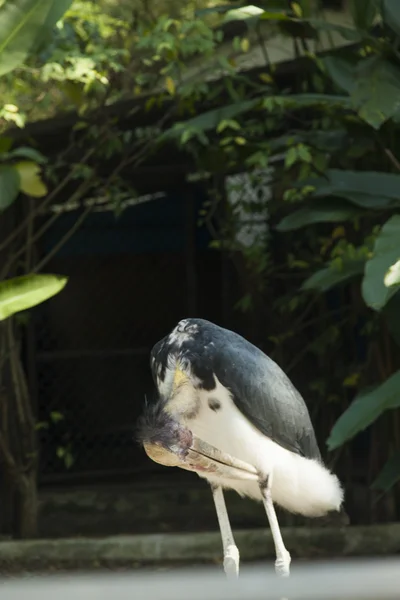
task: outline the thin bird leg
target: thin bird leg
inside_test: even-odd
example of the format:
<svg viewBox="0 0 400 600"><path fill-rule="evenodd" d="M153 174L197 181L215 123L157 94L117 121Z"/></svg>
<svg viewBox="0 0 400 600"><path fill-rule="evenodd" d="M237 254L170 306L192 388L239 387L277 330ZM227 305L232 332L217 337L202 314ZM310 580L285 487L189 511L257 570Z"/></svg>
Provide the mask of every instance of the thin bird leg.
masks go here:
<svg viewBox="0 0 400 600"><path fill-rule="evenodd" d="M260 490L262 495L263 501L270 527L274 543L276 555L275 570L278 576L287 577L290 575L290 569L291 557L284 544L279 525L272 499L271 492L271 483L272 479L270 475L266 479L260 480Z"/></svg>
<svg viewBox="0 0 400 600"><path fill-rule="evenodd" d="M221 534L223 547L224 557L223 566L224 564L224 571L228 578L237 578L239 574L239 564L240 558L239 551L235 543L230 523L225 501L223 491L221 486L212 486L211 487Z"/></svg>

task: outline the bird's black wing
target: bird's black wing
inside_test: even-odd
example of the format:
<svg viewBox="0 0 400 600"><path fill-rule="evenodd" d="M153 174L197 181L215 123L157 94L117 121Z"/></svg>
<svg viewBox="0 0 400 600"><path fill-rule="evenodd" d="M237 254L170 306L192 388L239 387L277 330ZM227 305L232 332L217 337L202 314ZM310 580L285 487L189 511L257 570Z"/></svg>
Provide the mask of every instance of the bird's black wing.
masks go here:
<svg viewBox="0 0 400 600"><path fill-rule="evenodd" d="M234 401L238 408L257 429L284 448L308 458L320 459L320 453L307 407L302 397L279 366L261 351L236 333L200 319L188 319L191 325L198 325L195 335L190 339L181 343L178 351L181 356L187 358L196 376L208 390L214 374L225 388L230 390Z"/></svg>

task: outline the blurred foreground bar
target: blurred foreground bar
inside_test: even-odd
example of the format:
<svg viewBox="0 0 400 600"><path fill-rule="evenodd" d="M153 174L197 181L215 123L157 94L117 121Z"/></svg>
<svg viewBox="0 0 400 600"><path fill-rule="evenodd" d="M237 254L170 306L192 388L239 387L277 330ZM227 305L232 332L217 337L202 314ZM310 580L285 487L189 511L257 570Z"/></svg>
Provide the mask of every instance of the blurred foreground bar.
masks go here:
<svg viewBox="0 0 400 600"><path fill-rule="evenodd" d="M397 600L400 596L400 558L388 558L383 560L352 560L293 565L292 574L288 580L277 579L271 565L247 566L238 581L227 581L221 569L191 569L177 570L167 573L149 573L137 571L131 574L118 574L75 575L34 578L0 582L0 600L77 600L253 600L277 600L283 597L292 600Z"/></svg>

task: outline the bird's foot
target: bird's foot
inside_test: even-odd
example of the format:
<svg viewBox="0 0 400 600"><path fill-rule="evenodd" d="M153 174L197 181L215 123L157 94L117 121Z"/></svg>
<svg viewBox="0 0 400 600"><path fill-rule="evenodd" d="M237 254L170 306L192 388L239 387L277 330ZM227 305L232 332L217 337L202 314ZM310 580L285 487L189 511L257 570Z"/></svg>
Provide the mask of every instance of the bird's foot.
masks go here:
<svg viewBox="0 0 400 600"><path fill-rule="evenodd" d="M289 577L290 573L290 569L291 557L288 551L286 549L283 554L276 559L275 564L275 568L276 574L280 577Z"/></svg>
<svg viewBox="0 0 400 600"><path fill-rule="evenodd" d="M230 545L227 549L224 556L224 560L223 564L225 573L228 578L237 578L239 575L239 565L240 557L238 548L234 545Z"/></svg>

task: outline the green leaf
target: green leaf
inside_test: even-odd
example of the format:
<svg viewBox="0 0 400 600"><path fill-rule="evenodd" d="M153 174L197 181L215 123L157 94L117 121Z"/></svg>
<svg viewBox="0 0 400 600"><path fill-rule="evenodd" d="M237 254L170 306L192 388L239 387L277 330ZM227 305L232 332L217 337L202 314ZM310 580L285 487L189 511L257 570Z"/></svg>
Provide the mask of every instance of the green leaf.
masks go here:
<svg viewBox="0 0 400 600"><path fill-rule="evenodd" d="M383 0L382 7L383 18L386 24L393 29L394 32L400 37L400 5L398 0Z"/></svg>
<svg viewBox="0 0 400 600"><path fill-rule="evenodd" d="M396 292L396 287L386 287L384 280L385 276L390 267L400 259L400 215L393 215L383 226L378 236L375 241L372 257L366 262L364 276L362 284L362 294L365 302L370 308L379 311Z"/></svg>
<svg viewBox="0 0 400 600"><path fill-rule="evenodd" d="M259 99L255 99L231 104L223 107L205 112L195 117L184 122L179 123L167 131L161 136L163 139L180 136L182 131L191 129L203 131L214 130L216 131L221 121L231 120L243 113L248 111L255 107L259 102Z"/></svg>
<svg viewBox="0 0 400 600"><path fill-rule="evenodd" d="M328 56L328 57L321 59L321 61L334 83L339 87L350 95L353 90L355 85L354 76L354 65L347 60L334 56Z"/></svg>
<svg viewBox="0 0 400 600"><path fill-rule="evenodd" d="M58 21L64 10L71 3L63 0L5 0L0 5L0 76L11 71L22 64L25 60L37 41Z"/></svg>
<svg viewBox="0 0 400 600"><path fill-rule="evenodd" d="M393 375L384 382L384 383L370 391L365 391L359 394L344 413L339 418L332 430L327 443L330 450L337 448L376 421L380 415L386 411L400 407L400 370Z"/></svg>
<svg viewBox="0 0 400 600"><path fill-rule="evenodd" d="M5 0L0 7L0 75L7 73L22 64L26 58L38 36L40 29L45 22L52 4L52 0Z"/></svg>
<svg viewBox="0 0 400 600"><path fill-rule="evenodd" d="M307 19L307 23L319 31L322 31L339 33L345 40L357 43L363 39L361 32L356 29L333 23L331 23L322 19L317 19L311 18Z"/></svg>
<svg viewBox="0 0 400 600"><path fill-rule="evenodd" d="M2 212L12 204L17 197L19 192L20 186L20 177L18 171L14 167L10 166L0 166L0 213Z"/></svg>
<svg viewBox="0 0 400 600"><path fill-rule="evenodd" d="M15 164L15 168L18 172L20 177L20 190L24 193L33 197L43 197L47 192L47 188L41 178L41 171L40 167L36 162L28 161L22 161Z"/></svg>
<svg viewBox="0 0 400 600"><path fill-rule="evenodd" d="M221 122L227 120L234 119L240 115L245 113L260 106L269 111L278 107L299 109L303 107L333 107L350 108L350 99L344 96L319 94L293 94L289 95L269 96L260 101L258 98L234 103L220 108L207 111L189 120L180 122L164 132L160 139L164 141L168 139L180 137L183 131L193 130L204 131L216 130Z"/></svg>
<svg viewBox="0 0 400 600"><path fill-rule="evenodd" d="M44 164L47 162L47 158L42 154L38 151L30 147L20 146L22 147L17 148L8 153L8 158L26 158L34 161L40 164Z"/></svg>
<svg viewBox="0 0 400 600"><path fill-rule="evenodd" d="M332 223L344 221L352 219L359 215L361 211L345 202L338 200L333 201L315 202L292 213L281 220L277 226L277 230L283 232L296 230L309 225L317 223Z"/></svg>
<svg viewBox="0 0 400 600"><path fill-rule="evenodd" d="M361 259L349 260L348 259L343 261L343 266L340 270L333 266L329 266L315 273L302 284L301 289L306 290L316 290L321 292L325 292L332 288L358 276L362 274L364 268L365 260Z"/></svg>
<svg viewBox="0 0 400 600"><path fill-rule="evenodd" d="M57 423L63 420L64 420L65 416L60 413L56 411L52 411L51 413L50 411L50 418L53 423Z"/></svg>
<svg viewBox="0 0 400 600"><path fill-rule="evenodd" d="M265 10L253 5L249 5L247 6L237 7L226 12L223 22L224 23L237 20L245 22L249 26L256 24L260 20L284 21L290 19L284 10L270 10L272 9Z"/></svg>
<svg viewBox="0 0 400 600"><path fill-rule="evenodd" d="M371 488L375 490L379 490L385 492L389 491L395 485L400 481L400 451L398 451L389 459L380 473L374 482L372 483Z"/></svg>
<svg viewBox="0 0 400 600"><path fill-rule="evenodd" d="M356 70L355 86L351 94L351 98L355 108L358 112L359 116L376 130L380 128L382 124L395 115L400 110L400 69L386 60L375 56L360 62Z"/></svg>
<svg viewBox="0 0 400 600"><path fill-rule="evenodd" d="M0 321L5 319L21 311L26 310L41 303L60 292L67 283L68 278L63 276L48 274L34 274L13 278L0 283Z"/></svg>
<svg viewBox="0 0 400 600"><path fill-rule="evenodd" d="M398 114L400 107L400 69L389 61L377 56L372 56L355 63L346 59L335 57L328 57L322 60L329 75L338 86L349 94L352 106L361 118L374 128L378 130L384 122Z"/></svg>
<svg viewBox="0 0 400 600"><path fill-rule="evenodd" d="M357 28L365 31L371 28L378 13L379 5L378 0L350 0L349 5L351 15L354 23Z"/></svg>
<svg viewBox="0 0 400 600"><path fill-rule="evenodd" d="M347 199L358 206L369 209L382 209L400 206L400 199L399 195L400 183L400 175L379 172L363 171L351 171L335 169L326 170L325 177L311 178L305 181L301 182L301 185L312 185L315 189L312 196L316 197L335 196Z"/></svg>

